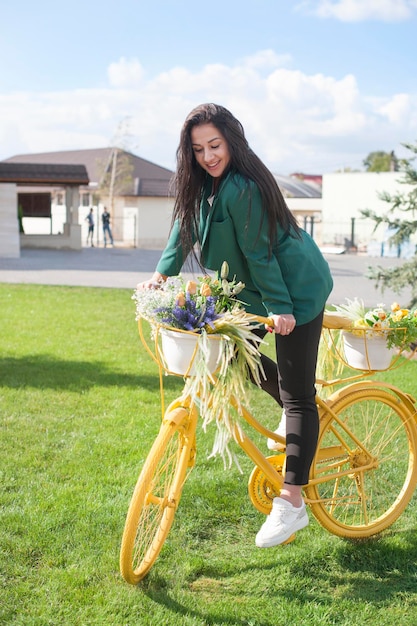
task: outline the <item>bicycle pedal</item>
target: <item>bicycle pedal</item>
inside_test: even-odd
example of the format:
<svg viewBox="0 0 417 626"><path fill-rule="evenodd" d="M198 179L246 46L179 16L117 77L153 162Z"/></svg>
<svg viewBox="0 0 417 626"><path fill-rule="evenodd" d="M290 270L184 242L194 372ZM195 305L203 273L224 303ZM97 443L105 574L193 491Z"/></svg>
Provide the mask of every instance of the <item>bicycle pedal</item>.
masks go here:
<svg viewBox="0 0 417 626"><path fill-rule="evenodd" d="M282 542L281 546L282 545L286 545L294 541L296 537L296 533L293 533L286 541Z"/></svg>

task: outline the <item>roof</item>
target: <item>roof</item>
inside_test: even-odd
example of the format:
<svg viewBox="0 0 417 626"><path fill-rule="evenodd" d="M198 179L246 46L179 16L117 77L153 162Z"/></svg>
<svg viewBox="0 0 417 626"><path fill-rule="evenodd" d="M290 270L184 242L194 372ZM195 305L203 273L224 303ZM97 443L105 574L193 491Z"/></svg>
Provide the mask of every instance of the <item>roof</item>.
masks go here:
<svg viewBox="0 0 417 626"><path fill-rule="evenodd" d="M81 164L85 166L91 183L99 183L103 170L109 162L113 147L81 150L40 153L17 155L7 159L1 163L24 163L41 164L45 163L64 164ZM132 168L131 183L125 191L124 195L165 197L173 195L171 187L171 182L174 172L137 156L129 152L121 150L127 157Z"/></svg>
<svg viewBox="0 0 417 626"><path fill-rule="evenodd" d="M0 183L16 183L27 184L50 185L88 185L89 181L87 171L84 165L39 163L33 163L21 162L17 163L7 162L0 162Z"/></svg>
<svg viewBox="0 0 417 626"><path fill-rule="evenodd" d="M313 183L304 182L292 176L285 176L274 174L274 176L281 191L285 197L306 198L321 198L322 194L320 186Z"/></svg>
<svg viewBox="0 0 417 626"><path fill-rule="evenodd" d="M66 165L84 165L87 171L90 184L97 184L100 180L103 171L109 163L113 147L104 148L41 153L17 155L3 161L0 164L36 164L41 165L45 164ZM174 195L172 184L174 172L126 151L121 152L127 156L132 168L131 181L124 191L123 195L128 195L148 197L165 197ZM293 176L274 175L284 196L300 198L321 198L321 187L313 183L305 182Z"/></svg>
<svg viewBox="0 0 417 626"><path fill-rule="evenodd" d="M323 176L320 174L307 174L299 172L295 172L290 174L291 179L292 178L296 178L302 181L313 184L317 185L322 186L322 182Z"/></svg>

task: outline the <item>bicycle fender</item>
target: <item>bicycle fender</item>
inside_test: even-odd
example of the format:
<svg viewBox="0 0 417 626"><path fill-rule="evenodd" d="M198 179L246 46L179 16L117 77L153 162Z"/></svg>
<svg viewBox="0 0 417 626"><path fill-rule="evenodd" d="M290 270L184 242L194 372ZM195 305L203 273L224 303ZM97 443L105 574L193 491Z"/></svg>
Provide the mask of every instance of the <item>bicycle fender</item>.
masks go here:
<svg viewBox="0 0 417 626"><path fill-rule="evenodd" d="M399 389L399 388L384 382L374 381L364 381L353 383L334 392L327 399L327 403L332 403L349 394L359 389L370 388L381 388L390 391L393 395L397 396L398 400L405 405L417 423L417 418L416 399L410 394Z"/></svg>
<svg viewBox="0 0 417 626"><path fill-rule="evenodd" d="M197 421L197 411L195 407L187 407L178 406L173 408L169 407L168 408L163 418L163 423L172 424L178 426L182 424L186 421L195 422Z"/></svg>

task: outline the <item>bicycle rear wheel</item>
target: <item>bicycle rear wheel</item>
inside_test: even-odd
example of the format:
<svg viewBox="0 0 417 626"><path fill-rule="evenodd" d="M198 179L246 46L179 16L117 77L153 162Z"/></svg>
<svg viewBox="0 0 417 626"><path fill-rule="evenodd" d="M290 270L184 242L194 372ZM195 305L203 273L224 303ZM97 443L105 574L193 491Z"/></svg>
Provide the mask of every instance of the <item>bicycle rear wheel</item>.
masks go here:
<svg viewBox="0 0 417 626"><path fill-rule="evenodd" d="M323 414L317 453L312 465L309 484L305 490L312 512L323 527L339 537L365 538L378 533L390 526L401 514L412 497L417 481L417 429L415 421L415 410L404 395L402 399L388 387L356 384L329 399L328 404L336 415L337 420L329 413Z"/></svg>
<svg viewBox="0 0 417 626"><path fill-rule="evenodd" d="M123 577L128 583L137 584L148 573L158 556L172 525L180 499L187 472L194 462L195 444L196 414L195 409L190 410L180 407L168 411L164 419L159 432L146 460L135 487L128 511L123 534L120 555L120 570Z"/></svg>

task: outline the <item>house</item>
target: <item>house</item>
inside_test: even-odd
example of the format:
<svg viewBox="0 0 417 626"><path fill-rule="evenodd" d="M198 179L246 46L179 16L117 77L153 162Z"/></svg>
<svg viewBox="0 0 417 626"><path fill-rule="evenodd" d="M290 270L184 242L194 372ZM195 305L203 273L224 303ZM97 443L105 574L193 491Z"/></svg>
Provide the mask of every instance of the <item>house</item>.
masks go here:
<svg viewBox="0 0 417 626"><path fill-rule="evenodd" d="M123 150L112 148L91 149L18 155L5 160L1 164L66 166L83 165L87 171L88 181L78 187L79 205L77 212L77 217L80 228L79 245L70 247L80 248L85 238L87 227L85 220L87 214L93 207L96 224L100 224L102 209L106 206L111 212L113 234L116 240L124 244L142 247L158 247L164 244L168 236L174 199L172 185L173 172ZM21 247L64 247L58 243L65 243L61 238L45 239L46 235L62 236L67 212L65 188L56 181L42 191L50 195L50 212L49 217L37 202L41 197L35 198L34 194L39 192L22 179L18 184L18 193L23 213L23 225L26 235L21 237ZM124 167L123 176L111 194L109 189L104 193L98 189L107 172L111 180L111 172L117 172L119 167ZM102 237L100 228L95 228L95 236L100 244Z"/></svg>
<svg viewBox="0 0 417 626"><path fill-rule="evenodd" d="M0 163L0 256L4 258L16 258L20 256L20 247L26 236L19 232L24 208L28 215L42 216L48 219L51 214L51 198L49 193L41 190L59 186L65 196L65 214L62 225L62 232L59 237L49 236L47 238L40 236L37 241L38 245L61 247L77 248L80 241L80 227L78 223L79 189L81 185L88 185L89 180L86 169L83 165L70 165L19 163ZM18 193L18 189L25 190L23 194Z"/></svg>
<svg viewBox="0 0 417 626"><path fill-rule="evenodd" d="M79 249L86 240L87 228L85 218L92 207L96 224L100 224L102 208L106 206L111 211L113 236L119 245L132 245L143 248L162 248L166 242L169 232L174 201L174 191L172 187L173 172L126 151L113 148L103 148L17 155L2 162L4 166L8 164L18 166L29 164L33 167L46 165L71 167L82 164L87 172L89 182L79 185L77 197L79 206L68 208L68 193L57 180L42 190L30 186L30 180L18 182L17 199L22 211L22 222L25 233L20 236L20 247L68 247ZM291 209L301 224L313 234L313 224L320 224L321 202L321 189L316 180L312 181L305 177L291 177L276 175L276 179ZM63 237L68 221L68 213L78 226L77 241ZM105 193L100 188L103 178L107 175L111 183L112 173L116 174L117 184L110 194L110 185ZM101 228L95 228L96 245L100 245L102 239ZM77 232L74 223L72 233ZM317 227L313 235L317 236Z"/></svg>
<svg viewBox="0 0 417 626"><path fill-rule="evenodd" d="M362 209L370 209L378 215L384 215L392 206L381 198L381 194L387 193L391 195L399 194L408 195L413 188L401 182L404 176L402 172L345 172L327 174L323 175L322 212L322 240L325 245L352 247L371 256L400 256L406 258L414 255L416 247L416 237L412 238L408 244L404 244L399 248L390 246L388 240L391 233L387 232L386 225L382 224L375 230L375 221L363 217L361 213ZM393 217L405 218L403 211L392 212Z"/></svg>

